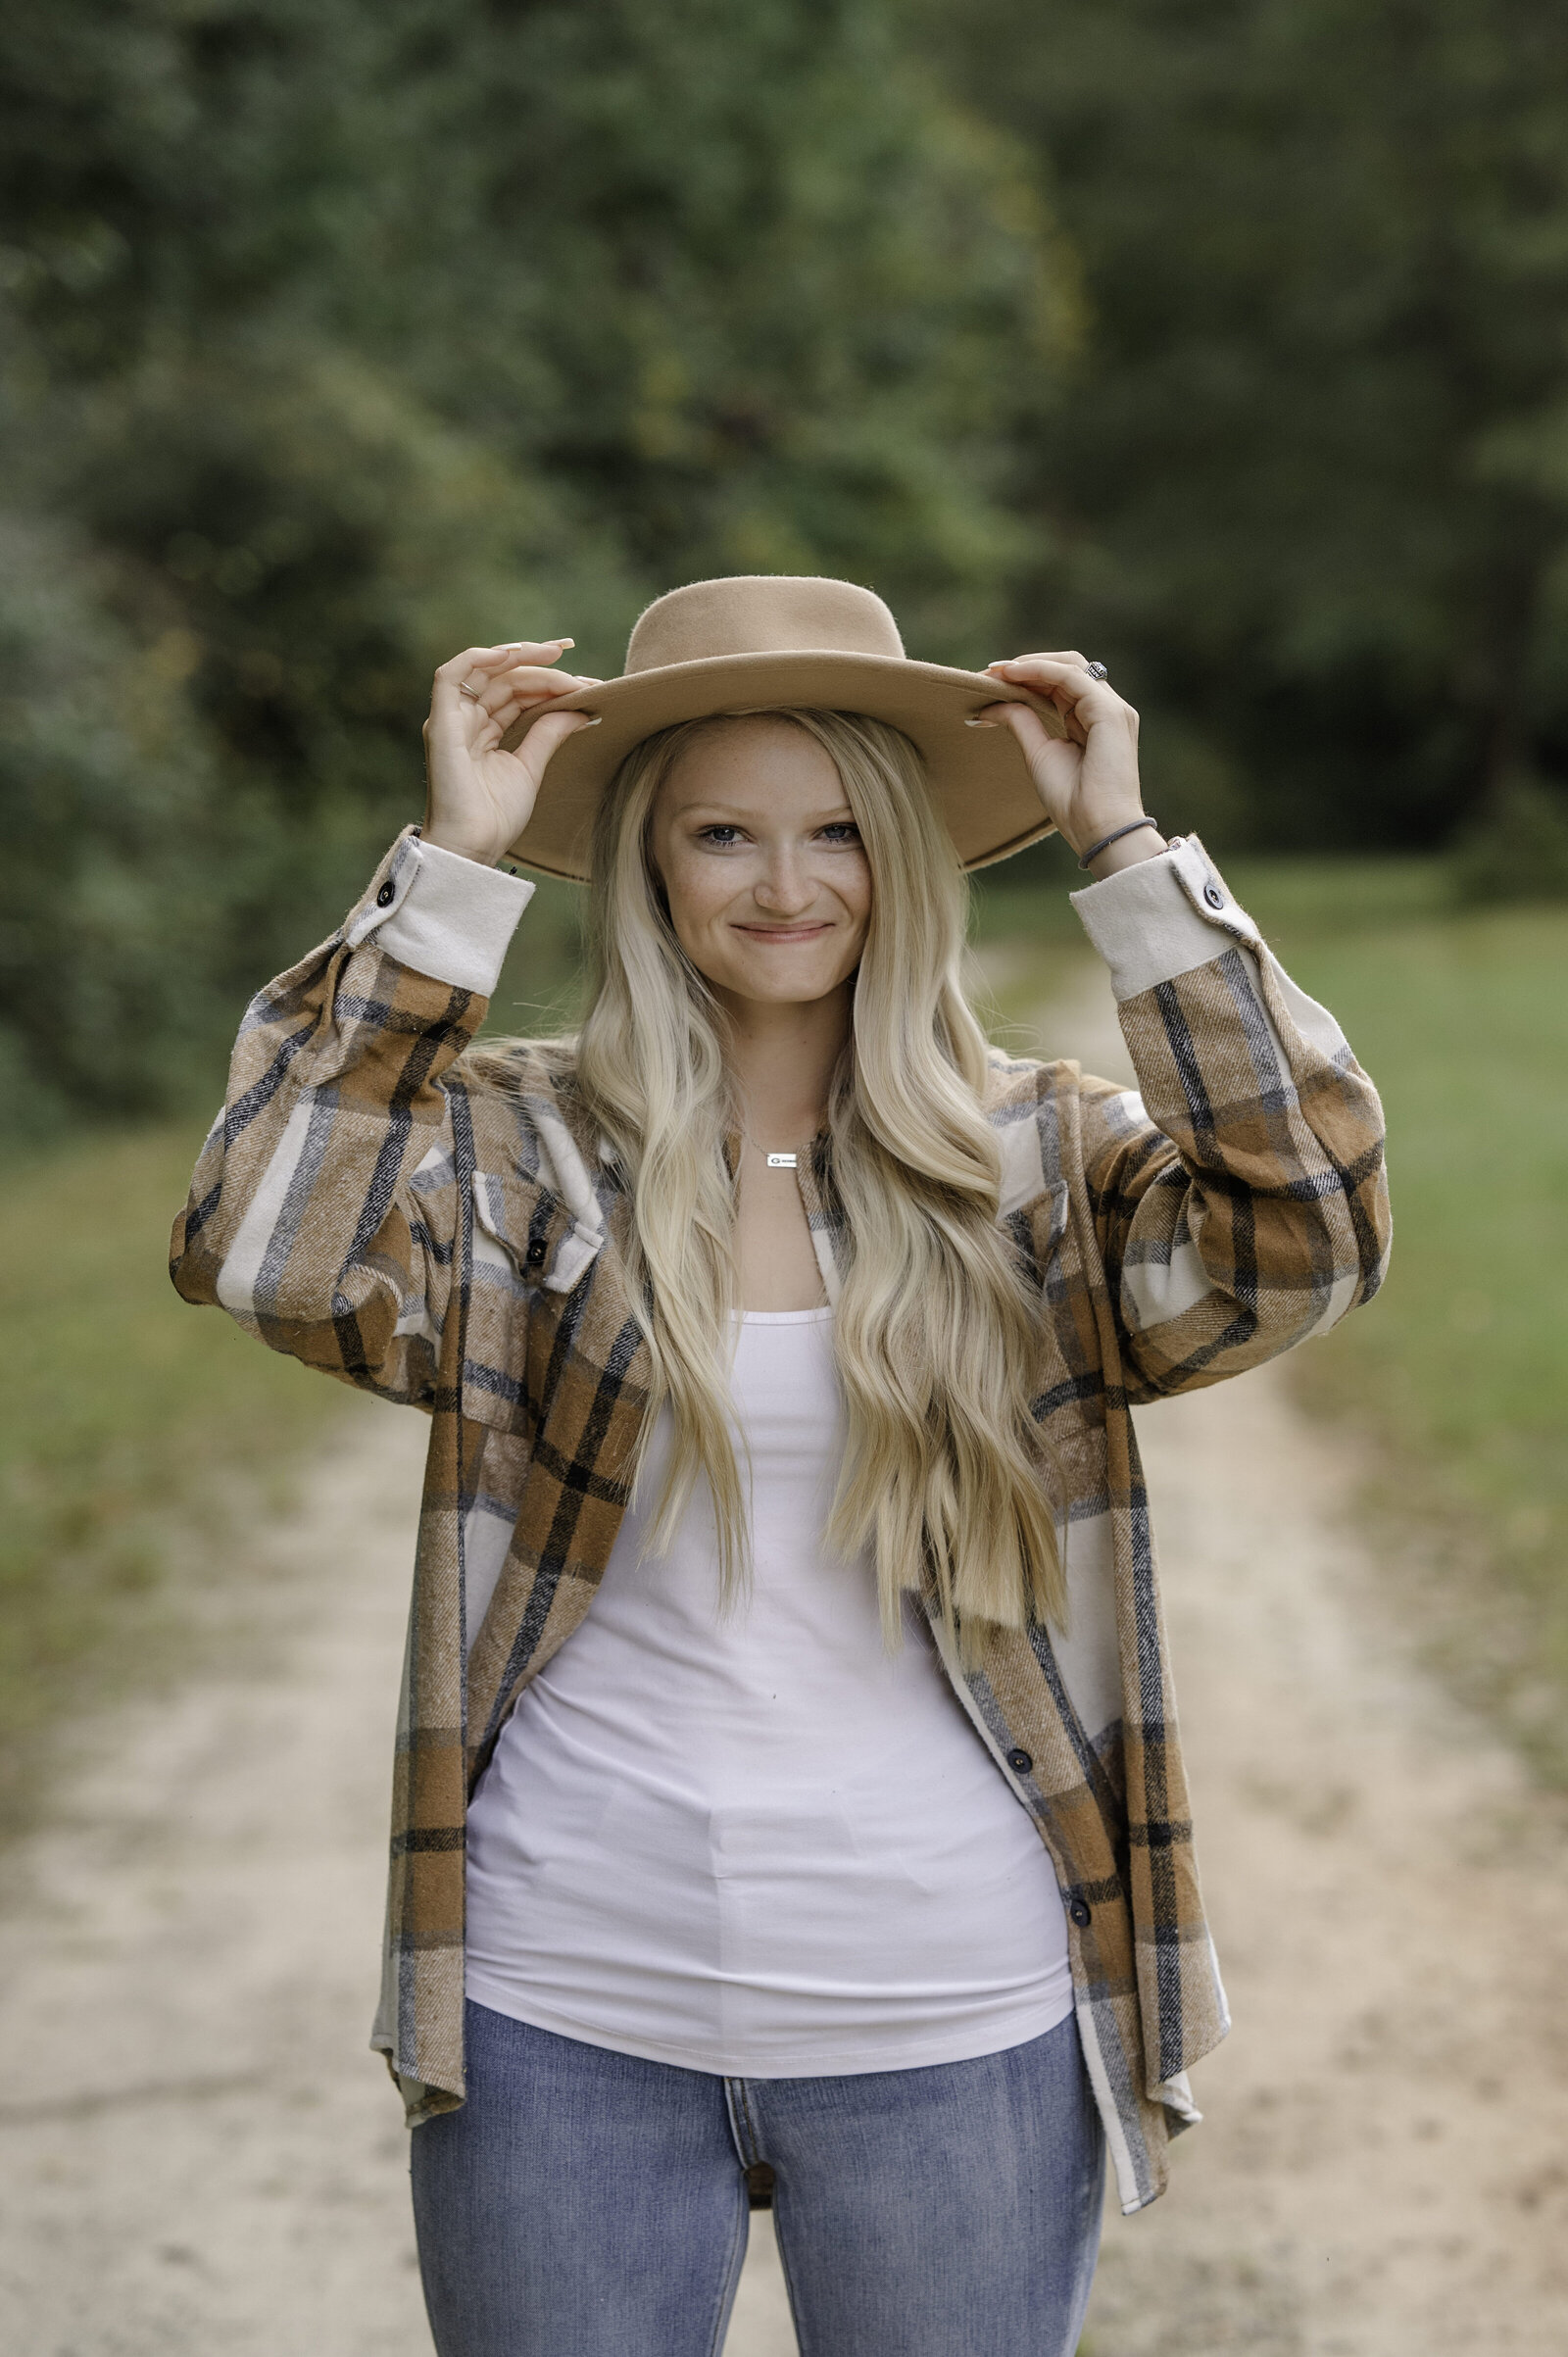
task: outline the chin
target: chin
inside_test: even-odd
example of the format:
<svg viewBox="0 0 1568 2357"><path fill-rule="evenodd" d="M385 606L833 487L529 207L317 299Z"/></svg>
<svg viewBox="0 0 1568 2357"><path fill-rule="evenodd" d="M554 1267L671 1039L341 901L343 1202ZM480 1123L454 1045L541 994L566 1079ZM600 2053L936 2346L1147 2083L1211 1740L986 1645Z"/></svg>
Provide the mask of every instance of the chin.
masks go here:
<svg viewBox="0 0 1568 2357"><path fill-rule="evenodd" d="M796 971L792 972L772 971L749 972L735 976L728 986L738 996L763 1002L779 1004L807 1004L825 998L841 987L845 977L836 971Z"/></svg>

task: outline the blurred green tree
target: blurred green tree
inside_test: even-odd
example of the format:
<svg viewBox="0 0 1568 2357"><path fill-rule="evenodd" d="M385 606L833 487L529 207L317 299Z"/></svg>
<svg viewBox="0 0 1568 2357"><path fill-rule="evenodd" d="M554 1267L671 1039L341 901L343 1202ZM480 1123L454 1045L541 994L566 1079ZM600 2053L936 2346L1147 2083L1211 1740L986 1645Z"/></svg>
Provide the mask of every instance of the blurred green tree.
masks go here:
<svg viewBox="0 0 1568 2357"><path fill-rule="evenodd" d="M331 917L376 844L418 806L418 727L431 663L470 638L568 629L585 669L617 669L625 630L644 599L683 577L746 569L833 570L871 580L899 606L915 650L985 659L1031 551L1011 509L1025 417L1074 334L1073 281L1013 143L939 94L883 0L674 0L635 8L625 0L16 0L2 40L0 203L9 355L0 426L17 539L43 576L12 609L63 726L92 700L105 777L115 770L99 659L74 665L56 632L177 671L166 759L185 781L177 818L128 732L120 757L124 868L157 871L161 894L201 888L201 924L174 931L187 993L226 1028L238 994ZM49 934L43 905L9 914L0 1012L39 1083L88 1102L43 988L16 995L48 943L93 975L92 1005L135 1004L151 1039L161 1030L121 935ZM98 824L94 795L61 786L35 860L72 868L66 839ZM27 722L10 746L0 790L36 800ZM57 529L78 553L67 600L53 595ZM137 1062L139 1102L155 1102L160 1060Z"/></svg>
<svg viewBox="0 0 1568 2357"><path fill-rule="evenodd" d="M1045 561L1026 586L1022 614L1061 614L1177 732L1178 772L1232 832L1276 845L1433 842L1530 770L1568 776L1568 53L1554 11L1504 0L1048 0L1024 25L997 0L973 0L960 21L929 0L908 3L950 84L1023 138L1083 270L1088 329L1073 381L1042 412L1026 503Z"/></svg>

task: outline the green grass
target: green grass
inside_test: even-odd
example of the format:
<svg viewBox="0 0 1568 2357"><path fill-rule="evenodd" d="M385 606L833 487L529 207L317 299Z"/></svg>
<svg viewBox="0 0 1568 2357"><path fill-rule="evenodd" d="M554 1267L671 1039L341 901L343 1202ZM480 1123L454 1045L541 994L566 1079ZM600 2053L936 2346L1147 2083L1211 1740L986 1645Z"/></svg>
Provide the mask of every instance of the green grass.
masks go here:
<svg viewBox="0 0 1568 2357"><path fill-rule="evenodd" d="M1396 1250L1384 1295L1296 1362L1300 1395L1319 1411L1350 1417L1382 1445L1386 1471L1378 1486L1386 1528L1411 1530L1434 1566L1423 1595L1435 1650L1468 1694L1495 1711L1551 1782L1568 1782L1568 908L1535 907L1442 916L1399 914L1356 932L1314 925L1309 909L1274 915L1267 877L1237 879L1298 982L1333 1008L1382 1092L1389 1119Z"/></svg>
<svg viewBox="0 0 1568 2357"><path fill-rule="evenodd" d="M1568 907L1544 905L1461 912L1441 860L1230 861L1226 875L1298 983L1332 1008L1382 1092L1389 1120L1396 1251L1381 1297L1291 1362L1299 1397L1318 1414L1343 1419L1373 1444L1367 1505L1422 1618L1434 1655L1466 1695L1493 1710L1551 1782L1568 1783ZM1054 970L1060 894L1031 930ZM1016 935L1020 910L1004 901L997 913Z"/></svg>
<svg viewBox="0 0 1568 2357"><path fill-rule="evenodd" d="M69 1739L69 1720L186 1661L196 1602L173 1568L197 1538L199 1578L220 1580L242 1515L275 1511L287 1497L290 1466L351 1404L348 1393L248 1339L219 1311L193 1309L173 1293L167 1271L170 1225L184 1197L204 1124L199 1120L126 1132L80 1132L3 1169L12 1247L0 1270L0 1312L7 1343L0 1379L0 1837L27 1821L55 1730ZM530 908L492 1007L490 1029L546 1031L570 1018L581 897L570 887L545 882Z"/></svg>
<svg viewBox="0 0 1568 2357"><path fill-rule="evenodd" d="M69 1737L69 1719L165 1665L179 1649L179 1613L169 1590L171 1520L200 1515L214 1536L212 1561L222 1563L225 1493L268 1507L281 1498L278 1469L344 1402L337 1388L248 1340L218 1311L197 1311L177 1299L167 1275L169 1227L184 1194L202 1130L183 1125L122 1135L81 1137L4 1174L12 1248L0 1272L0 1313L6 1336L0 1400L0 1830L24 1818L50 1731Z"/></svg>

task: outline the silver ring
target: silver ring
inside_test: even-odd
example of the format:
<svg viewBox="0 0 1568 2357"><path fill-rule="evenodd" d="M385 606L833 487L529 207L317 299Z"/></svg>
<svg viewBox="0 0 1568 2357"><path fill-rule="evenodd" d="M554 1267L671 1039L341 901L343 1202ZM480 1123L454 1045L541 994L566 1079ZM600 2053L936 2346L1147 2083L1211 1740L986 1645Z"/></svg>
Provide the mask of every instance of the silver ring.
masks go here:
<svg viewBox="0 0 1568 2357"><path fill-rule="evenodd" d="M1091 676L1098 680L1105 680L1108 676L1107 668L1103 663L1097 662L1089 662L1086 666Z"/></svg>
<svg viewBox="0 0 1568 2357"><path fill-rule="evenodd" d="M471 701L477 702L481 701L481 691L475 690L466 683L460 683L460 694Z"/></svg>

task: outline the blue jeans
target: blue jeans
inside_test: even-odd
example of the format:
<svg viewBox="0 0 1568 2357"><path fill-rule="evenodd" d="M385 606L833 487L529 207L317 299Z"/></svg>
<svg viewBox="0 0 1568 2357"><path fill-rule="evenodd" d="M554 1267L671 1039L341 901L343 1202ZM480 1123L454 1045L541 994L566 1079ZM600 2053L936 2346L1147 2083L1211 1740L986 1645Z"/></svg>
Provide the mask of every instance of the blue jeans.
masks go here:
<svg viewBox="0 0 1568 2357"><path fill-rule="evenodd" d="M721 2347L748 2238L749 2191L771 2172L776 2228L802 2357L1073 2357L1097 2255L1104 2161L1102 2136L1072 2019L1033 2041L994 2055L945 2065L836 2077L734 2079L617 2054L523 2024L468 2001L468 2101L413 2131L414 2205L425 2295L439 2357L714 2357Z"/></svg>

